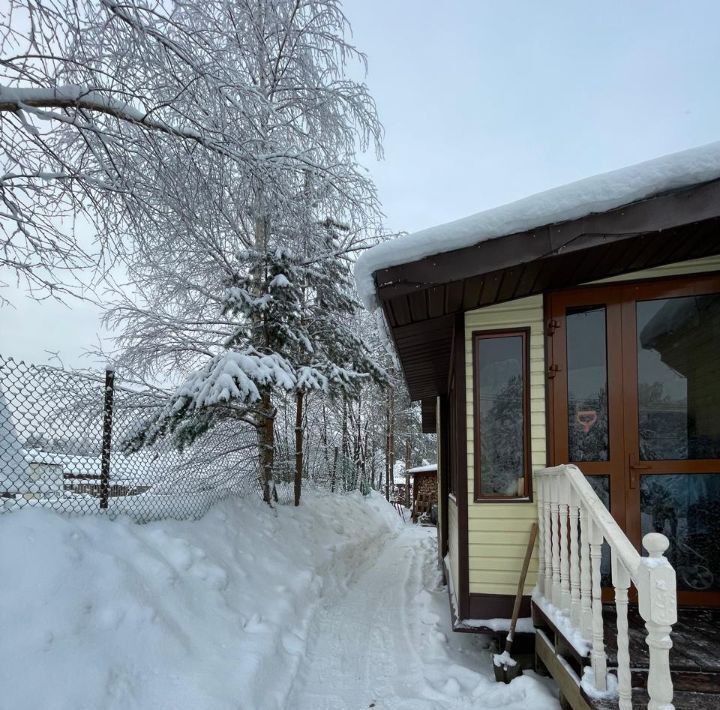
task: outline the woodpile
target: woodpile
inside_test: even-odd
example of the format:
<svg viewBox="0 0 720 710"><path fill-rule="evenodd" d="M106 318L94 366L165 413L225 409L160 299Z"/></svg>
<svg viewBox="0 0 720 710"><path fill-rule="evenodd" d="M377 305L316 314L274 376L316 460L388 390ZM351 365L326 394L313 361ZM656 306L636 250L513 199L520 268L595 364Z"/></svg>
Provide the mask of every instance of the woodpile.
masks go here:
<svg viewBox="0 0 720 710"><path fill-rule="evenodd" d="M413 520L416 521L425 513L429 514L433 505L437 503L437 479L434 473L421 474L419 473L414 475L414 480L413 491L414 495L413 508Z"/></svg>

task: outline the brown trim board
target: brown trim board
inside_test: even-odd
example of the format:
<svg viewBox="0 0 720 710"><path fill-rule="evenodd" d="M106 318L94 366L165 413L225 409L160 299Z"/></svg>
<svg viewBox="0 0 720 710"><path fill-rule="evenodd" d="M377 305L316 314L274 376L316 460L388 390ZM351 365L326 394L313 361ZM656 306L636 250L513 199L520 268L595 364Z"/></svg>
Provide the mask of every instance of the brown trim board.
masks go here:
<svg viewBox="0 0 720 710"><path fill-rule="evenodd" d="M472 368L473 376L473 428L474 446L473 499L474 503L527 503L533 500L531 449L530 365L529 344L531 332L529 327L513 327L507 328L473 331L471 335ZM522 378L523 389L522 393L523 415L523 464L524 496L481 495L482 471L479 464L481 460L480 449L481 440L480 419L479 372L478 341L485 339L520 337L522 345Z"/></svg>
<svg viewBox="0 0 720 710"><path fill-rule="evenodd" d="M439 533L438 550L441 567L448 552L448 540L449 528L448 524L449 468L450 459L449 452L448 419L448 398L442 395L439 399L439 418L438 443L440 451L439 463L439 490L441 514L441 525Z"/></svg>
<svg viewBox="0 0 720 710"><path fill-rule="evenodd" d="M419 287L426 288L528 263L561 253L565 254L636 237L641 234L662 231L720 216L720 179L658 195L611 210L560 223L543 225L526 231L485 240L472 246L437 254L412 262L379 270L374 273L379 298L384 301L400 294L416 293Z"/></svg>
<svg viewBox="0 0 720 710"><path fill-rule="evenodd" d="M465 352L465 313L458 313L455 318L455 324L453 336L453 364L455 379L456 422L463 435L456 436L457 446L458 477L456 494L458 507L458 557L459 587L456 591L458 599L458 612L461 619L469 617L469 556L468 533L468 482L467 459L467 430Z"/></svg>
<svg viewBox="0 0 720 710"><path fill-rule="evenodd" d="M493 619L498 618L507 619L511 619L515 599L514 595L493 594L485 593L471 593L469 596L469 615L463 618L474 619ZM531 600L530 596L523 596L520 608L519 618L531 617Z"/></svg>

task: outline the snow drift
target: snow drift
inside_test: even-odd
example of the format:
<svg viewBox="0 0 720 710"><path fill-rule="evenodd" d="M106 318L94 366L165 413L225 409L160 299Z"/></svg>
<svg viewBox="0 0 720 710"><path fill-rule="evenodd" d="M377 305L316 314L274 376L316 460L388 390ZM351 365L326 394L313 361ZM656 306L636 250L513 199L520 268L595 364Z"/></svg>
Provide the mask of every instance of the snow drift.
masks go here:
<svg viewBox="0 0 720 710"><path fill-rule="evenodd" d="M394 509L378 496L334 495L307 490L301 508L282 508L276 517L257 499L224 500L198 521L165 521L138 525L123 517L113 521L97 517L65 518L47 509L27 509L0 517L0 558L4 564L0 595L0 707L16 710L132 710L136 709L171 710L272 710L287 707L287 696L304 649L310 620L323 595L342 589L352 570L370 558L401 525Z"/></svg>

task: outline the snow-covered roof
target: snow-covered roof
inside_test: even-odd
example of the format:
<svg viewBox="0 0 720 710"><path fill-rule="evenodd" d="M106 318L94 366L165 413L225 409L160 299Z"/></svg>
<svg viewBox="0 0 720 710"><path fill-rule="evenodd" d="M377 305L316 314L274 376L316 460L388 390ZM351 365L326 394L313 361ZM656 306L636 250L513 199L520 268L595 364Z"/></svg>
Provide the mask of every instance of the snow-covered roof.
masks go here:
<svg viewBox="0 0 720 710"><path fill-rule="evenodd" d="M419 466L408 469L407 473L410 474L430 472L437 472L437 464L426 464L428 465Z"/></svg>
<svg viewBox="0 0 720 710"><path fill-rule="evenodd" d="M361 254L355 265L355 276L360 297L368 309L373 310L378 306L372 274L378 270L416 261L437 254L475 245L483 241L607 211L663 193L720 178L720 142L715 142L588 178L454 221L381 243Z"/></svg>
<svg viewBox="0 0 720 710"><path fill-rule="evenodd" d="M121 453L111 452L111 479L113 483L118 483L138 485L155 483L157 478L157 473L154 469L152 455L143 452L126 457ZM86 476L90 479L97 478L101 473L101 456L91 456L57 453L30 449L24 452L24 457L27 464L46 464L62 466L64 474L71 474L75 476Z"/></svg>

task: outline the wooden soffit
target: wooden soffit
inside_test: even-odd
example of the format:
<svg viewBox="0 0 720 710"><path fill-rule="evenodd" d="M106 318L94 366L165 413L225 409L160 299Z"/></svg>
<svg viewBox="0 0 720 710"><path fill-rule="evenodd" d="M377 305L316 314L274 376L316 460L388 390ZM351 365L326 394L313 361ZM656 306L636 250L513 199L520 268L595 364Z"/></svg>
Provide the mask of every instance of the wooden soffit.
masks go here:
<svg viewBox="0 0 720 710"><path fill-rule="evenodd" d="M457 313L535 294L663 265L720 253L720 181L716 180L654 197L602 213L480 242L476 245L428 257L410 263L378 270L374 275L378 295L398 353L412 399L428 399L446 393L454 320Z"/></svg>

